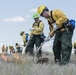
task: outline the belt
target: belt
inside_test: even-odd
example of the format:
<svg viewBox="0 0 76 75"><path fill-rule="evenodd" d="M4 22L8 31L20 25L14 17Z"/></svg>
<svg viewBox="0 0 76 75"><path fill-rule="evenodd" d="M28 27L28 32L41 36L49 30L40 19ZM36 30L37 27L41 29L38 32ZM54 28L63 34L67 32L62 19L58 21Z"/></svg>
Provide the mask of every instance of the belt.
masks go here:
<svg viewBox="0 0 76 75"><path fill-rule="evenodd" d="M63 31L67 29L65 28L67 27L68 31L69 29L67 26L65 27L66 24L67 25L69 21L67 18L67 21L63 23L61 28L57 29L57 31Z"/></svg>
<svg viewBox="0 0 76 75"><path fill-rule="evenodd" d="M33 36L42 36L40 34L38 35L33 34Z"/></svg>

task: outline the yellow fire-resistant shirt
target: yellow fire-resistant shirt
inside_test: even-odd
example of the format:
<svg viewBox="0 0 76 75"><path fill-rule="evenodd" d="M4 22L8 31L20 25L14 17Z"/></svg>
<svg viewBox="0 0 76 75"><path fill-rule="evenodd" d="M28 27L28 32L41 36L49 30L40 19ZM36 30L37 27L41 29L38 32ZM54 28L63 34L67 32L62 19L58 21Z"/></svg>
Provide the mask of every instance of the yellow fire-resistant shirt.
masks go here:
<svg viewBox="0 0 76 75"><path fill-rule="evenodd" d="M26 34L23 34L22 37L23 42L26 43Z"/></svg>
<svg viewBox="0 0 76 75"><path fill-rule="evenodd" d="M40 20L38 22L34 22L34 24L32 25L32 28L34 28L35 30L31 31L30 35L41 35L43 33L43 30L44 30L44 23L42 21L40 22ZM40 22L40 23L39 22ZM39 24L39 25L38 25Z"/></svg>
<svg viewBox="0 0 76 75"><path fill-rule="evenodd" d="M53 23L51 16L53 17L53 19L57 22L55 22L58 28L61 28L63 24L63 23L67 21L67 17L66 16L61 10L57 9L58 10L52 10L52 15L51 15L49 11L49 13L50 17L46 19L51 23L52 23L52 28L50 25L50 33L53 29L53 24L52 21ZM62 31L66 30L64 29L64 28L60 30ZM54 32L52 35L54 35L56 33Z"/></svg>
<svg viewBox="0 0 76 75"><path fill-rule="evenodd" d="M30 35L41 35L43 33L44 27L44 23L43 22L39 20L38 22L34 22L32 26L32 28L35 28L35 30L31 31ZM38 24L39 24L39 25L38 26Z"/></svg>

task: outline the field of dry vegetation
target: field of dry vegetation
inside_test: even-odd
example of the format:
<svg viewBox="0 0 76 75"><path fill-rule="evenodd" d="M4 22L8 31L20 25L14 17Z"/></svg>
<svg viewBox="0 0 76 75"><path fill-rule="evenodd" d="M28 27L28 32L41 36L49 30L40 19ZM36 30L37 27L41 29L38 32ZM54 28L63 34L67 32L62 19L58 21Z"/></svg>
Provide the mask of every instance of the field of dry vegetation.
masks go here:
<svg viewBox="0 0 76 75"><path fill-rule="evenodd" d="M45 56L44 54L44 56L49 58L49 62L47 65L46 63L42 64L36 64L37 59L35 58L37 57L33 57L26 55L28 56L24 55L20 55L20 57L24 60L22 61L16 62L10 61L12 62L8 62L4 61L0 56L0 75L76 75L76 55L72 55L71 58L71 60L69 64L65 66L59 66L59 65L54 63L53 56L53 54L52 54ZM12 57L12 55L7 55L8 57ZM24 61L26 62L23 62Z"/></svg>

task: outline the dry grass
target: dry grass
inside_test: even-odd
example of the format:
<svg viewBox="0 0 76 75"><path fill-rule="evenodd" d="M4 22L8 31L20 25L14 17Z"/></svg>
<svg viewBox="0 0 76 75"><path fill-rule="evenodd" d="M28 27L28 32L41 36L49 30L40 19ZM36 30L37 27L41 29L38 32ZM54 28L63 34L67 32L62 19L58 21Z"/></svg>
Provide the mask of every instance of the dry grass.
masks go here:
<svg viewBox="0 0 76 75"><path fill-rule="evenodd" d="M42 64L36 64L36 58L34 57L29 56L27 55L28 56L23 55L22 57L22 55L19 57L23 58L21 59L27 62L24 63L20 62L14 63L16 62L9 62L9 63L5 61L0 57L0 75L76 75L76 55L72 55L70 64L67 66L60 66L54 63L53 59L53 55L52 54L47 56L49 59L49 64L46 65L45 62L42 66ZM12 57L12 55L7 55L8 57Z"/></svg>

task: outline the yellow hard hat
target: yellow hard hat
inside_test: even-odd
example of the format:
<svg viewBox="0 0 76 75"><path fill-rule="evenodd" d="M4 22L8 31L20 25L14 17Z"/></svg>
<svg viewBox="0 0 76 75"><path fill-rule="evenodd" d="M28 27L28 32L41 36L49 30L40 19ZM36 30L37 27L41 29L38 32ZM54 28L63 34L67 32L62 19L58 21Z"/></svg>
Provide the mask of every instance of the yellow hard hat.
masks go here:
<svg viewBox="0 0 76 75"><path fill-rule="evenodd" d="M43 5L43 6L38 7L37 11L40 16L41 14L44 10L44 9L47 7Z"/></svg>

